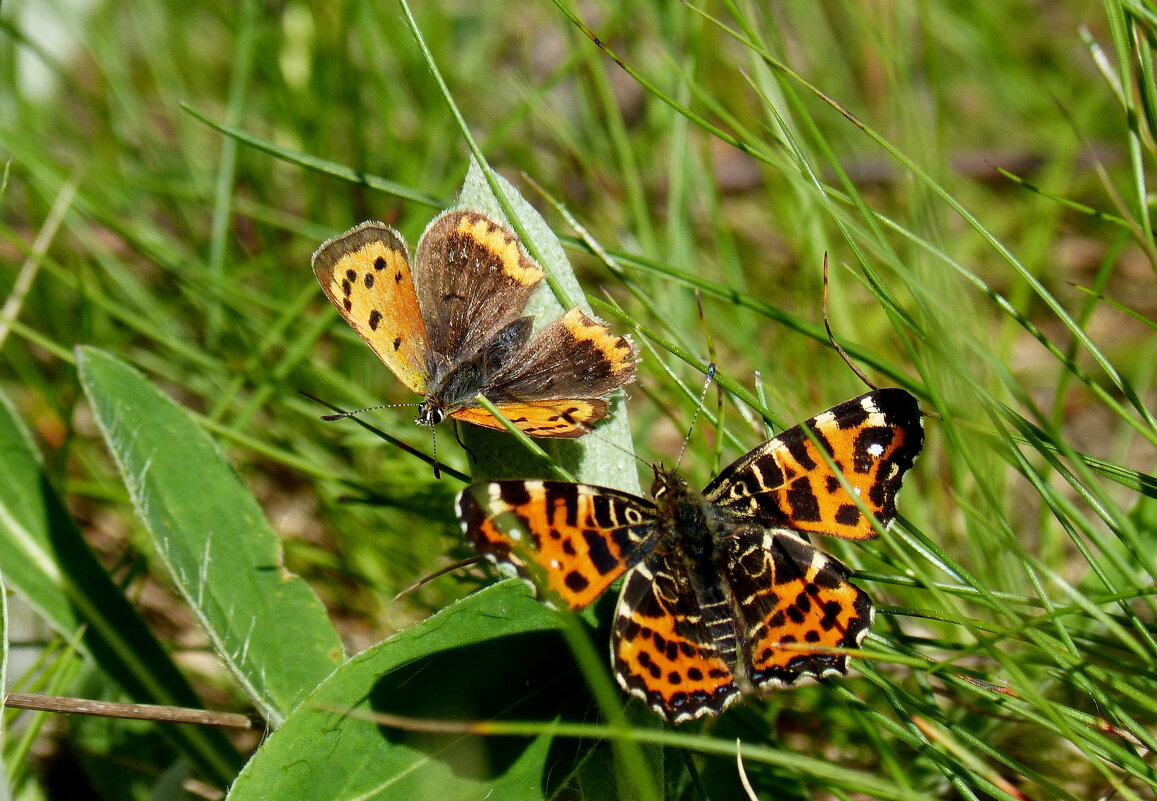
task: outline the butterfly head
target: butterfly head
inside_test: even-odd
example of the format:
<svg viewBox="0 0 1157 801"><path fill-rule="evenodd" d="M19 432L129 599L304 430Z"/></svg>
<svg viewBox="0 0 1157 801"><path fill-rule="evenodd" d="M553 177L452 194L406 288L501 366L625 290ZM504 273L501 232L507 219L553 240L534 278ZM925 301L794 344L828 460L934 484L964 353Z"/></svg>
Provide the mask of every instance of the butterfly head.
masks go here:
<svg viewBox="0 0 1157 801"><path fill-rule="evenodd" d="M428 397L422 400L418 407L418 414L414 422L418 425L429 427L436 426L444 420L446 415L442 403L436 399Z"/></svg>
<svg viewBox="0 0 1157 801"><path fill-rule="evenodd" d="M675 471L655 462L652 466L654 477L650 492L653 499L659 502L690 493L690 487L686 480Z"/></svg>

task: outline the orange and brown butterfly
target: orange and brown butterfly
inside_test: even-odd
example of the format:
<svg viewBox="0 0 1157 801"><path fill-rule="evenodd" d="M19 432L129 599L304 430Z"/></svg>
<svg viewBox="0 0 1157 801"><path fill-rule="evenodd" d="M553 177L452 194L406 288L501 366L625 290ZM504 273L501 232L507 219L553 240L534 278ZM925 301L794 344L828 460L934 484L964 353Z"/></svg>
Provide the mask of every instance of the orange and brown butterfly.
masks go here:
<svg viewBox="0 0 1157 801"><path fill-rule="evenodd" d="M411 262L403 237L384 223L368 221L322 244L312 257L313 270L327 297L351 326L406 386L423 396L415 423L432 426L448 416L492 429L504 429L500 421L477 404L476 395L483 394L517 427L534 437L576 438L607 414L606 395L633 378L636 360L633 344L576 308L532 334L533 318L522 313L544 274L505 224L480 211L460 207L441 214L426 227Z"/></svg>
<svg viewBox="0 0 1157 801"><path fill-rule="evenodd" d="M847 649L858 647L875 618L869 597L849 581L849 570L806 540L811 532L858 540L876 536L876 525L888 526L896 517L895 495L923 445L923 421L915 397L902 389L881 389L839 404L755 448L725 469L699 493L674 472L655 465L651 500L609 488L555 481L494 481L469 485L458 498L458 510L467 539L504 571L524 577L553 606L580 610L625 573L613 627L610 656L618 683L674 724L720 712L743 694L793 684L799 677L846 674Z"/></svg>

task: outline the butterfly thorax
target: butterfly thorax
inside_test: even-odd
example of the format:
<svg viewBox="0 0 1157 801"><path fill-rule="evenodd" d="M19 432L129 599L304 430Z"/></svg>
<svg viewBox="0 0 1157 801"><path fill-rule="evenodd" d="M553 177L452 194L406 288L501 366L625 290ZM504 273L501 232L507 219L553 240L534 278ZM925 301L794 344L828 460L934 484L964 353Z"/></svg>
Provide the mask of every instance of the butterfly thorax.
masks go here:
<svg viewBox="0 0 1157 801"><path fill-rule="evenodd" d="M659 519L667 522L668 530L661 536L667 547L683 549L692 560L707 563L712 561L717 535L723 521L717 508L709 502L683 478L670 469L654 465L655 479L652 485L651 494L659 510Z"/></svg>
<svg viewBox="0 0 1157 801"><path fill-rule="evenodd" d="M429 367L430 381L415 422L420 425L432 426L442 421L447 415L472 404L481 390L496 383L496 378L511 365L512 356L522 351L531 334L533 317L525 316L514 320L502 327L492 338L471 354L456 354L451 357L444 354L432 354Z"/></svg>

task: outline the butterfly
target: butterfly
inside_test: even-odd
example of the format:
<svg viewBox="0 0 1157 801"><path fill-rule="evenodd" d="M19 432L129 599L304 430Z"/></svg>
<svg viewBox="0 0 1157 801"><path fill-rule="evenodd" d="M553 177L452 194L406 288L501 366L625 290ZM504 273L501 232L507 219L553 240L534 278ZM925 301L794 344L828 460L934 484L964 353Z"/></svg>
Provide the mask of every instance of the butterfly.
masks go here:
<svg viewBox="0 0 1157 801"><path fill-rule="evenodd" d="M506 480L478 483L465 488L456 500L463 530L472 545L505 572L523 577L553 606L581 610L625 574L612 628L611 661L618 684L674 724L720 712L744 693L791 685L802 676L820 677L846 673L847 656L837 650L858 647L875 617L869 596L849 581L849 569L807 541L812 532L861 541L877 535L867 511L884 527L896 519L896 494L923 445L923 423L915 398L903 389L879 389L840 404L765 442L726 467L700 492L675 472L656 465L650 499L608 488L567 482Z"/></svg>
<svg viewBox="0 0 1157 801"><path fill-rule="evenodd" d="M522 314L544 272L525 252L515 234L504 224L480 211L458 207L436 217L421 236L412 263L402 236L384 223L367 221L322 244L312 256L312 268L327 297L351 326L406 386L422 396L415 423L432 427L448 417L503 431L502 423L476 403L481 392L517 427L534 437L576 438L607 414L606 395L633 378L636 359L633 345L575 307L533 334L533 317Z"/></svg>

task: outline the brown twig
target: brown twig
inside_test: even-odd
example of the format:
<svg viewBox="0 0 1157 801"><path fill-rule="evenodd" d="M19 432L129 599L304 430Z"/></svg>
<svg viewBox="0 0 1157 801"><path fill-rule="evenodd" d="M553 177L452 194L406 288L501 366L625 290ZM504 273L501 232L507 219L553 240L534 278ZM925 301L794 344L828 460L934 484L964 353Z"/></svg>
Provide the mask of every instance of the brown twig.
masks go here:
<svg viewBox="0 0 1157 801"><path fill-rule="evenodd" d="M70 714L79 714L115 718L149 720L246 729L262 729L266 725L259 716L236 713L219 712L160 705L121 703L19 692L10 692L4 699L4 707Z"/></svg>

